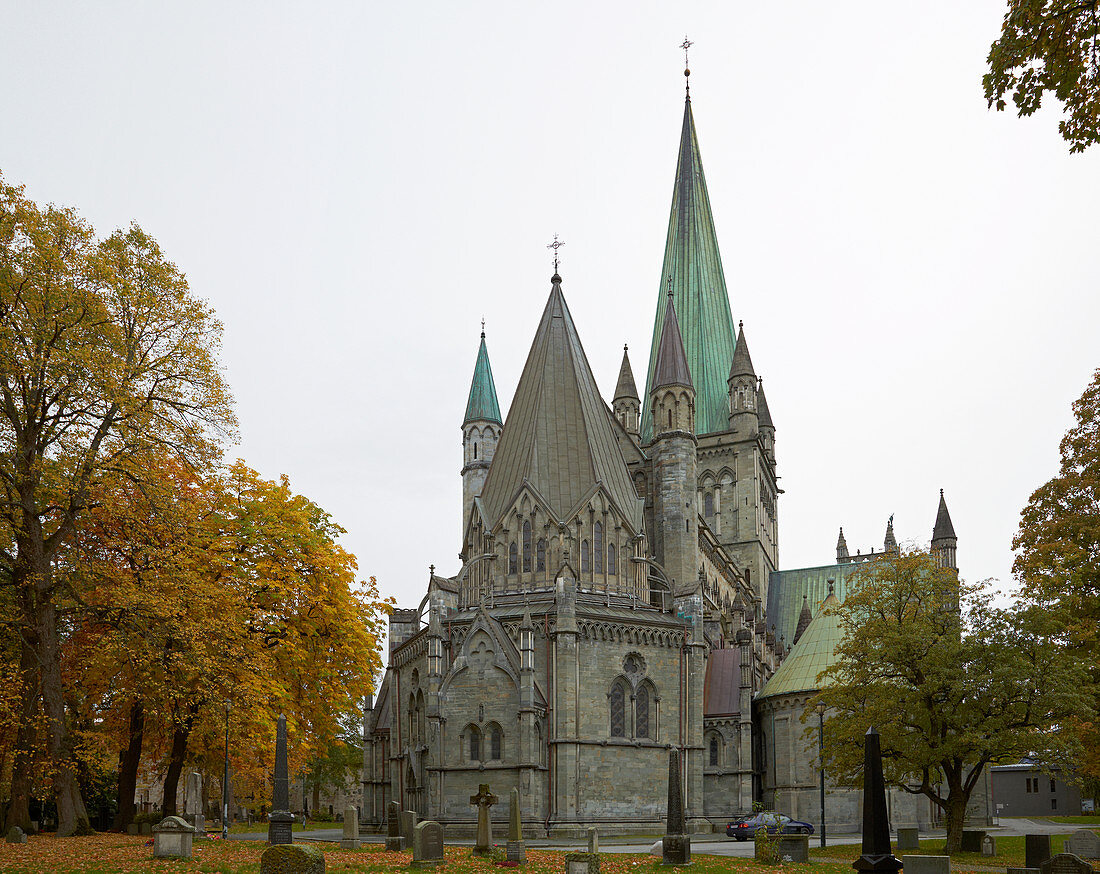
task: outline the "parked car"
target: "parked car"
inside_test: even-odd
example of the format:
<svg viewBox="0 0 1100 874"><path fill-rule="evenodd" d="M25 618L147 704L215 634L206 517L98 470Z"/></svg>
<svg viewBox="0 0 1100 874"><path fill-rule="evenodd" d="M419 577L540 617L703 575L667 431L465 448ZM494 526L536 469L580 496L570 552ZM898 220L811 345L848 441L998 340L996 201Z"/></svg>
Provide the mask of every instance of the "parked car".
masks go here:
<svg viewBox="0 0 1100 874"><path fill-rule="evenodd" d="M747 817L740 817L729 822L726 829L727 836L732 837L740 841L751 839L759 829L764 828L770 834L801 834L808 835L814 833L814 827L809 823L795 820L784 814L772 812L763 812Z"/></svg>

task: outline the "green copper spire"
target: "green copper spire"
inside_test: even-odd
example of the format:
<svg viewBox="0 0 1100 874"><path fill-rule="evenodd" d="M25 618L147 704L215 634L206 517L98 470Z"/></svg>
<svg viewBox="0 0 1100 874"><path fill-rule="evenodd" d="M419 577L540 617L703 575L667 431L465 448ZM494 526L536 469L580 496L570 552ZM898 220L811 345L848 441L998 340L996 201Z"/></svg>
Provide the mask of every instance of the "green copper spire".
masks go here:
<svg viewBox="0 0 1100 874"><path fill-rule="evenodd" d="M734 327L689 98L685 104L681 141L647 376L642 427L643 441L652 438L652 414L650 398L667 299L667 284L670 280L686 357L696 392L696 432L700 434L728 430L728 378L735 348Z"/></svg>
<svg viewBox="0 0 1100 874"><path fill-rule="evenodd" d="M476 362L463 425L475 420L492 422L502 424L499 406L485 341L485 334L482 330L480 346Z"/></svg>

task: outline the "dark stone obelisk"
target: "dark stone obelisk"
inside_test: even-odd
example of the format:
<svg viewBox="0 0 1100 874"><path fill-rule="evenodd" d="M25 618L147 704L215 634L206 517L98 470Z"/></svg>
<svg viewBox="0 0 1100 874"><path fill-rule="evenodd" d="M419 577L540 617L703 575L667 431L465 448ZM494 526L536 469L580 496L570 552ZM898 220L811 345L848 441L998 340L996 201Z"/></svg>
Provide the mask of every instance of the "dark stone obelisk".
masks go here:
<svg viewBox="0 0 1100 874"><path fill-rule="evenodd" d="M280 715L277 725L273 803L269 819L268 842L273 845L293 843L292 827L295 817L289 810L289 782L287 752L287 728L285 715Z"/></svg>
<svg viewBox="0 0 1100 874"><path fill-rule="evenodd" d="M878 733L871 726L865 736L865 751L863 791L862 855L852 865L857 871L879 874L894 874L902 868L902 862L894 856L891 849L889 824L879 738Z"/></svg>
<svg viewBox="0 0 1100 874"><path fill-rule="evenodd" d="M682 800L680 750L670 750L669 761L667 815L666 833L662 841L662 863L668 865L687 865L691 863L690 837L685 834L685 814Z"/></svg>

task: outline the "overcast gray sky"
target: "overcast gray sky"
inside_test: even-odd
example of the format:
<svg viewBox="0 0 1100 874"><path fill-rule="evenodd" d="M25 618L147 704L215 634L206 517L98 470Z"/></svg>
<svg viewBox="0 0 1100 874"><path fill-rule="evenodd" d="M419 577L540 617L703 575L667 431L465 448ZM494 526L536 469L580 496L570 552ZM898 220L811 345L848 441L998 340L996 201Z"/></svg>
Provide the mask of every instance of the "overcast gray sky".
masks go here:
<svg viewBox="0 0 1100 874"><path fill-rule="evenodd" d="M736 3L706 3L0 3L0 171L38 200L77 206L102 234L135 220L155 236L225 323L224 362L242 423L238 454L268 478L282 473L346 527L345 545L403 606L420 602L430 562L449 575L459 568L461 424L483 316L502 409L509 403L549 289L551 237L561 234L563 288L599 384L609 399L626 341L641 386L654 315L683 108L682 39L690 35L693 107L735 320L742 319L777 428L781 564L790 567L829 563L841 524L851 549L881 548L886 519L893 512L899 540L928 540L942 486L959 536L959 563L964 577L1010 579L1012 534L1029 493L1057 470L1057 442L1072 422L1071 407L1100 363L1097 245L1100 151L1072 156L1058 135L1056 106L1026 121L987 111L979 82L1005 1Z"/></svg>

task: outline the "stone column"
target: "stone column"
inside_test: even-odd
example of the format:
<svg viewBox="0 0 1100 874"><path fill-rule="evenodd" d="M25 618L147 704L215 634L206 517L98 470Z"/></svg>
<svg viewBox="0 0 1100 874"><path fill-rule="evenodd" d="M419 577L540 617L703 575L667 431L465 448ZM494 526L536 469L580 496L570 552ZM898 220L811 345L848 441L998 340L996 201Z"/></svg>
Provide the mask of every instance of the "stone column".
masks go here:
<svg viewBox="0 0 1100 874"><path fill-rule="evenodd" d="M292 827L295 817L289 810L289 781L287 755L287 728L285 715L280 715L277 726L274 786L272 810L269 816L268 842L272 844L293 844Z"/></svg>
<svg viewBox="0 0 1100 874"><path fill-rule="evenodd" d="M685 865L690 863L690 837L685 834L685 816L682 802L681 783L681 762L679 750L672 749L669 755L667 816L666 834L662 842L663 865Z"/></svg>

